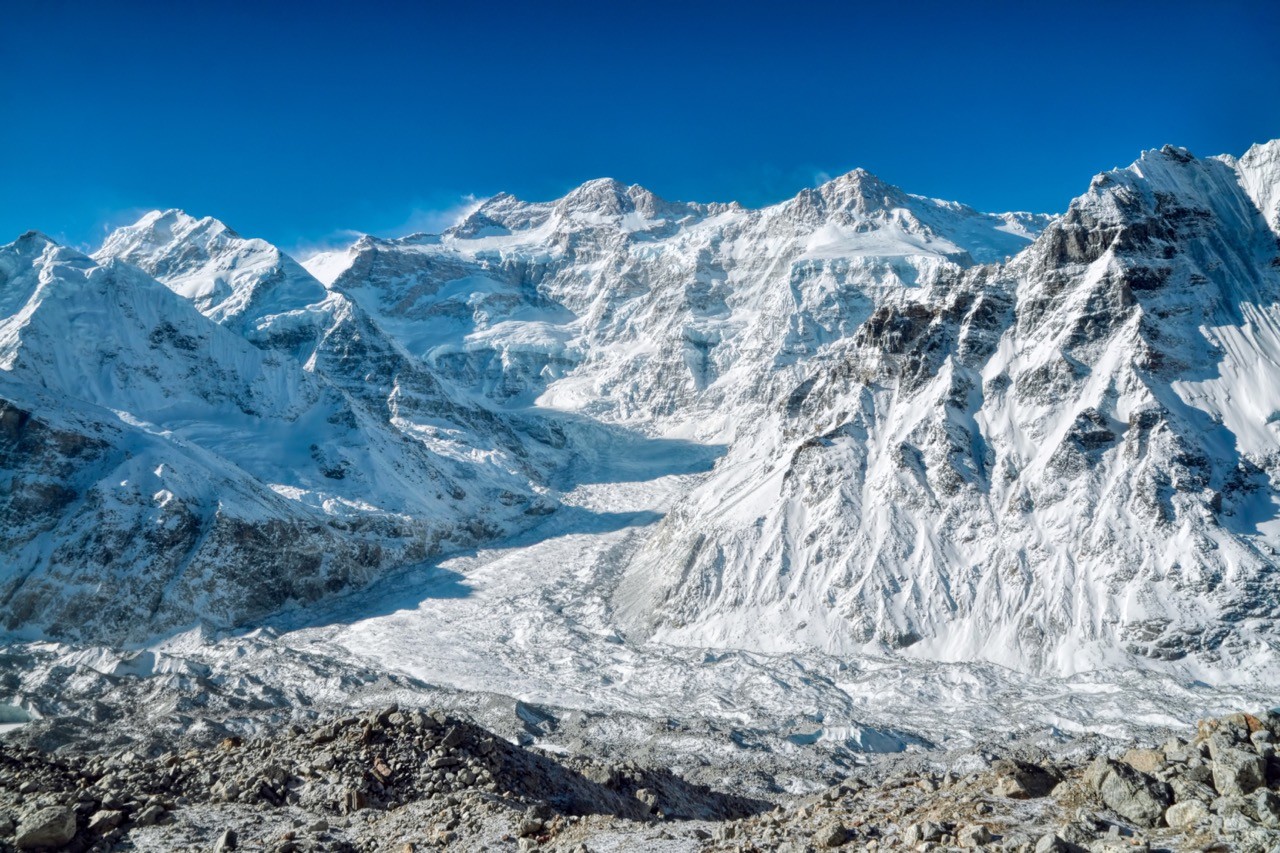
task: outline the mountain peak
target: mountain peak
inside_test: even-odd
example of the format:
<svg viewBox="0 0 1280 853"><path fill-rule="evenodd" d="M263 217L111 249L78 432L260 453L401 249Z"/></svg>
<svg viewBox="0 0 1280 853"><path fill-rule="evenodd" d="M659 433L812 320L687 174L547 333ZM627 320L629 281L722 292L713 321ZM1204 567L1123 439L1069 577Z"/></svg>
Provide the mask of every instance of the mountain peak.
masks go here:
<svg viewBox="0 0 1280 853"><path fill-rule="evenodd" d="M602 178L586 182L555 203L554 210L562 215L619 217L637 213L645 220L678 220L691 215L696 216L706 212L710 208L699 204L667 201L646 188L636 184L626 185L613 178Z"/></svg>
<svg viewBox="0 0 1280 853"><path fill-rule="evenodd" d="M1280 139L1251 146L1243 156L1233 163L1241 183L1274 232L1280 235Z"/></svg>
<svg viewBox="0 0 1280 853"><path fill-rule="evenodd" d="M832 179L819 186L817 190L828 202L842 208L853 206L860 212L899 205L905 201L906 195L902 190L885 182L875 175L862 168L857 168L845 174Z"/></svg>
<svg viewBox="0 0 1280 853"><path fill-rule="evenodd" d="M635 210L635 201L626 185L612 178L601 178L589 181L574 189L560 200L556 205L557 210L563 213L596 213L609 216L626 214ZM635 187L642 192L642 188Z"/></svg>
<svg viewBox="0 0 1280 853"><path fill-rule="evenodd" d="M94 258L115 257L149 270L149 258L179 244L201 244L207 252L211 243L240 239L238 234L224 223L212 217L197 218L180 209L171 208L164 210L154 210L146 214L133 224L121 227L111 233L98 251L94 253Z"/></svg>
<svg viewBox="0 0 1280 853"><path fill-rule="evenodd" d="M196 218L179 209L151 211L132 225L115 230L92 257L100 262L116 259L140 268L195 305L199 311L217 322L250 321L270 314L295 309L322 300L326 293L322 284L272 244L260 239L244 238L221 221L211 217Z"/></svg>
<svg viewBox="0 0 1280 853"><path fill-rule="evenodd" d="M8 246L0 248L14 248L25 253L29 252L33 249L42 251L49 246L59 246L60 244L44 233L33 229L24 233Z"/></svg>

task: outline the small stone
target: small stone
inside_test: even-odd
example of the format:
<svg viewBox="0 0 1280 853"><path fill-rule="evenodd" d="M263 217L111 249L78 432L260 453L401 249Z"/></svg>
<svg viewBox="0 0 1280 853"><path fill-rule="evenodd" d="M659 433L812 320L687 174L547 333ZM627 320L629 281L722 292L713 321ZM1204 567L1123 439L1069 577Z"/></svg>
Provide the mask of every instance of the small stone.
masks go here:
<svg viewBox="0 0 1280 853"><path fill-rule="evenodd" d="M310 832L319 834L328 831L329 827L328 821L323 818L320 818L313 822L308 828Z"/></svg>
<svg viewBox="0 0 1280 853"><path fill-rule="evenodd" d="M442 746L447 749L452 749L462 744L465 739L465 733L458 727L452 727L446 734L442 741Z"/></svg>
<svg viewBox="0 0 1280 853"><path fill-rule="evenodd" d="M368 803L367 795L362 791L353 789L348 791L344 797L342 805L344 811L348 813L359 811L367 807Z"/></svg>
<svg viewBox="0 0 1280 853"><path fill-rule="evenodd" d="M1192 782L1211 786L1213 779L1211 766L1202 762L1193 766L1189 765L1187 770L1183 774L1184 778Z"/></svg>
<svg viewBox="0 0 1280 853"><path fill-rule="evenodd" d="M1185 829L1193 827L1209 818L1209 808L1202 802L1194 799L1173 804L1165 811L1165 821L1171 827L1177 829Z"/></svg>
<svg viewBox="0 0 1280 853"><path fill-rule="evenodd" d="M17 831L15 841L17 848L21 850L31 850L64 846L74 838L76 831L76 816L73 809L63 806L51 806L29 813L21 819Z"/></svg>
<svg viewBox="0 0 1280 853"><path fill-rule="evenodd" d="M543 823L539 820L532 818L525 818L520 823L517 829L516 835L522 838L535 836L542 832L544 828Z"/></svg>

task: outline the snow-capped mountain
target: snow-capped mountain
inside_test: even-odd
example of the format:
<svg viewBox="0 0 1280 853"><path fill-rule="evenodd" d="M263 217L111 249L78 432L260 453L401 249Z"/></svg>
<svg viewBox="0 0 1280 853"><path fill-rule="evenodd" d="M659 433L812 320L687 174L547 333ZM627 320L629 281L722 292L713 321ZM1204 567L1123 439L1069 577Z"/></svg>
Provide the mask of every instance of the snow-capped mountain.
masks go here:
<svg viewBox="0 0 1280 853"><path fill-rule="evenodd" d="M91 259L30 236L0 251L0 365L16 431L7 434L0 463L22 488L4 606L8 624L69 633L54 611L109 575L186 579L193 544L166 545L169 562L151 571L113 551L55 559L70 524L103 525L92 496L128 478L78 446L200 470L205 506L223 489L262 496L255 514L216 508L198 518L234 516L244 539L305 516L321 533L299 539L339 564L343 550L378 542L378 557L331 573L334 592L416 559L515 530L556 505L556 489L580 477L623 480L638 434L726 447L714 470L692 485L619 568L610 617L634 641L765 650L871 651L948 660L986 659L1027 670L1062 673L1116 663L1227 674L1276 664L1278 508L1280 143L1268 143L1238 158L1197 159L1179 148L1148 152L1129 168L1101 174L1064 215L994 214L906 193L859 169L769 208L668 202L640 187L593 180L553 203L496 195L443 234L360 241L300 265L263 241L241 239L218 221L159 211L114 234ZM207 587L146 629L200 619L227 626L322 592L290 589L292 546L254 557L255 570L280 584L252 607L228 607L226 587L245 583L216 539L197 568ZM92 464L64 509L41 521L37 496ZM102 295L96 316L80 296L44 309L43 283ZM115 511L127 530L150 530L154 500ZM297 454L293 437L305 432L317 452Z"/></svg>
<svg viewBox="0 0 1280 853"><path fill-rule="evenodd" d="M323 300L325 288L293 259L265 241L243 238L212 217L197 219L177 210L150 212L135 224L114 230L94 257L103 260L113 258L127 262L162 280L175 292L192 302L202 314L228 327L248 329L274 315Z"/></svg>
<svg viewBox="0 0 1280 853"><path fill-rule="evenodd" d="M342 387L342 383L273 350L261 348L202 316L191 303L132 265L106 257L100 263L33 233L0 250L0 290L5 318L0 323L0 373L6 430L1 465L11 486L4 494L5 624L10 629L116 641L135 640L200 620L222 626L251 622L291 602L306 602L367 581L383 572L505 532L554 505L534 491L521 463L493 447L491 434L454 437L417 436ZM435 412L439 432L462 431Z"/></svg>
<svg viewBox="0 0 1280 853"><path fill-rule="evenodd" d="M1276 234L1261 213L1257 187L1275 187L1280 174L1246 180L1226 163L1167 148L1103 176L1027 249L1006 265L961 272L944 268L915 287L885 294L857 332L818 361L779 410L736 447L715 476L674 510L631 569L620 598L633 624L672 642L785 649L814 645L841 652L888 648L939 660L992 660L1023 668L1069 673L1117 662L1132 654L1244 674L1259 656L1274 662L1280 581L1277 572L1276 482L1280 287Z"/></svg>

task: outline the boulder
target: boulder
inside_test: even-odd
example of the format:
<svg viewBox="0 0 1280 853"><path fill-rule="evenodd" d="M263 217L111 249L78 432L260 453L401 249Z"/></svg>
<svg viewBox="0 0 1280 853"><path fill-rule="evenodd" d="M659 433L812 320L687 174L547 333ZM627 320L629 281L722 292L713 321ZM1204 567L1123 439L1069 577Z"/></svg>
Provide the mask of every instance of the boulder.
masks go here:
<svg viewBox="0 0 1280 853"><path fill-rule="evenodd" d="M1174 801L1171 787L1124 763L1100 757L1090 767L1086 773L1086 780L1096 789L1104 803L1119 815L1139 825L1148 827L1160 825L1165 809Z"/></svg>
<svg viewBox="0 0 1280 853"><path fill-rule="evenodd" d="M165 809L159 804L152 804L143 809L134 819L136 824L143 827L153 825L159 822L165 813Z"/></svg>
<svg viewBox="0 0 1280 853"><path fill-rule="evenodd" d="M18 850L36 850L63 847L74 838L76 831L76 816L74 810L65 806L53 806L40 809L23 816L17 829L15 841Z"/></svg>
<svg viewBox="0 0 1280 853"><path fill-rule="evenodd" d="M1169 807L1165 813L1165 821L1171 827L1177 829L1187 829L1193 827L1209 818L1210 814L1207 804L1195 799L1177 803Z"/></svg>
<svg viewBox="0 0 1280 853"><path fill-rule="evenodd" d="M935 842L940 840L944 833L942 827L931 821L926 821L910 825L904 833L904 843L910 847L913 847L924 842Z"/></svg>
<svg viewBox="0 0 1280 853"><path fill-rule="evenodd" d="M1142 749L1134 748L1126 751L1120 760L1143 773L1154 774L1164 767L1167 762L1166 755L1163 751L1154 749Z"/></svg>
<svg viewBox="0 0 1280 853"><path fill-rule="evenodd" d="M813 837L814 844L821 849L832 849L842 846L848 839L847 829L842 825L837 823L822 827Z"/></svg>
<svg viewBox="0 0 1280 853"><path fill-rule="evenodd" d="M1252 821L1254 817L1254 805L1248 798L1235 795L1230 796L1220 796L1210 804L1210 810L1215 814L1225 819L1232 816L1241 815Z"/></svg>
<svg viewBox="0 0 1280 853"><path fill-rule="evenodd" d="M1255 752L1236 746L1216 748L1212 766L1214 786L1221 795L1228 796L1240 796L1247 795L1266 784L1266 764L1264 759Z"/></svg>
<svg viewBox="0 0 1280 853"><path fill-rule="evenodd" d="M1264 826L1273 829L1280 829L1280 796L1264 788L1257 791L1251 799L1257 814L1258 821Z"/></svg>
<svg viewBox="0 0 1280 853"><path fill-rule="evenodd" d="M1199 749L1191 746L1184 739L1177 737L1172 737L1163 745L1163 751L1165 758L1168 762L1184 763L1189 760L1192 755L1199 755Z"/></svg>
<svg viewBox="0 0 1280 853"><path fill-rule="evenodd" d="M983 825L968 825L960 829L957 834L957 841L961 847L978 847L988 844L992 839L992 835L989 829Z"/></svg>
<svg viewBox="0 0 1280 853"><path fill-rule="evenodd" d="M124 816L122 812L117 810L100 810L90 817L87 827L89 832L96 835L100 835L109 832L121 823Z"/></svg>
<svg viewBox="0 0 1280 853"><path fill-rule="evenodd" d="M1201 782L1197 782L1181 777L1174 777L1170 782L1174 795L1175 802L1181 803L1194 800L1207 804L1216 799L1217 794L1212 787Z"/></svg>
<svg viewBox="0 0 1280 853"><path fill-rule="evenodd" d="M1003 759L992 763L992 770L997 778L993 791L994 795L1017 799L1039 798L1048 795L1060 780L1057 776L1034 764L1027 762Z"/></svg>
<svg viewBox="0 0 1280 853"><path fill-rule="evenodd" d="M1071 847L1062 839L1054 833L1049 833L1042 836L1037 842L1034 848L1035 853L1068 853Z"/></svg>

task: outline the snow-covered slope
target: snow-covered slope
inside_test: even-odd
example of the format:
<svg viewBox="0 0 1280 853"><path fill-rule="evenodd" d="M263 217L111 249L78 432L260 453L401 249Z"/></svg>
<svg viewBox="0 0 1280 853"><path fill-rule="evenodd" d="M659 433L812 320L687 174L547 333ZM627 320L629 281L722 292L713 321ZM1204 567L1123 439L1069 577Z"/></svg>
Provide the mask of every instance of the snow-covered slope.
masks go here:
<svg viewBox="0 0 1280 853"><path fill-rule="evenodd" d="M844 653L874 649L944 660L991 660L1024 669L1071 673L1143 657L1216 681L1275 673L1279 592L1276 411L1280 410L1280 285L1275 237L1233 168L1168 147L1103 176L1026 250L1006 266L943 274L885 297L851 339L816 362L790 398L737 447L714 477L673 511L631 569L618 598L632 625L670 642L776 649L815 646Z"/></svg>
<svg viewBox="0 0 1280 853"><path fill-rule="evenodd" d="M530 204L500 194L443 235L420 235L389 241L366 238L355 245L353 262L330 286L358 303L414 352L456 382L500 400L528 401L546 392L540 403L614 420L648 423L653 419L690 423L705 415L717 419L765 404L776 388L791 382L794 363L854 331L870 312L875 292L909 285L939 266L964 267L1014 254L1048 217L990 216L960 205L914 197L857 170L776 207L751 212L735 205L692 205L663 202L644 189L607 180L589 182L553 204Z"/></svg>
<svg viewBox="0 0 1280 853"><path fill-rule="evenodd" d="M193 306L173 327L222 354L204 367L113 339L41 348L38 323L13 338L12 379L161 429L268 482L285 481L292 462L244 461L219 424L231 401L250 399L255 430L345 405L358 437L332 438L335 450L390 440L468 497L423 507L420 484L382 478L376 461L349 466L353 491L333 493L428 525L487 521L477 539L553 506L559 489L684 473L705 462L650 465L656 447L725 446L713 472L676 491L664 519L647 518L608 572L607 621L636 643L991 661L1031 672L1064 673L1135 664L1192 679L1254 681L1276 671L1278 441L1280 149L1270 142L1238 158L1197 159L1178 148L1145 153L1132 167L1100 175L1062 217L989 213L904 192L859 169L770 208L669 202L640 187L598 179L551 203L494 196L444 234L360 241L299 266L271 246L173 211L153 214L110 238L93 261L64 254L57 275L151 283L149 273ZM142 364L194 414L178 422L165 395L131 374L103 380L99 360ZM7 282L0 294L6 330L23 326L30 294ZM616 531L620 519L590 518L584 530ZM227 374L206 388L189 376Z"/></svg>
<svg viewBox="0 0 1280 853"><path fill-rule="evenodd" d="M1099 179L1064 217L993 216L904 193L859 170L767 210L666 204L641 188L594 181L555 203L530 204L499 195L446 234L357 243L350 266L332 282L449 380L500 401L527 402L732 445L713 478L674 508L634 560L614 602L633 634L686 644L762 649L890 650L942 659L982 658L1034 670L1073 672L1141 657L1204 672L1228 669L1243 656L1274 657L1270 457L1272 405L1261 389L1237 390L1247 373L1268 389L1277 386L1263 371L1279 351L1270 340L1275 242L1265 219L1276 178L1262 145L1235 164L1167 149ZM1219 349L1240 357L1223 365L1237 389L1202 374ZM1231 400L1236 422L1210 429L1223 415L1208 395Z"/></svg>
<svg viewBox="0 0 1280 853"><path fill-rule="evenodd" d="M249 328L268 317L322 300L326 294L322 285L290 257L263 240L244 239L215 218L197 219L177 210L151 212L133 225L114 230L94 257L100 259L114 258L133 264L163 282L180 295L190 300L202 314L226 326Z"/></svg>
<svg viewBox="0 0 1280 853"><path fill-rule="evenodd" d="M258 347L205 318L188 302L132 265L115 260L95 261L34 233L0 249L0 369L5 429L0 439L0 468L7 483L1 597L7 628L97 639L134 640L200 620L228 626L255 620L288 604L310 601L371 579L383 572L504 533L550 507L513 462L496 451L484 456L475 440L453 456L440 452L446 443L413 439L336 384L284 355Z"/></svg>

